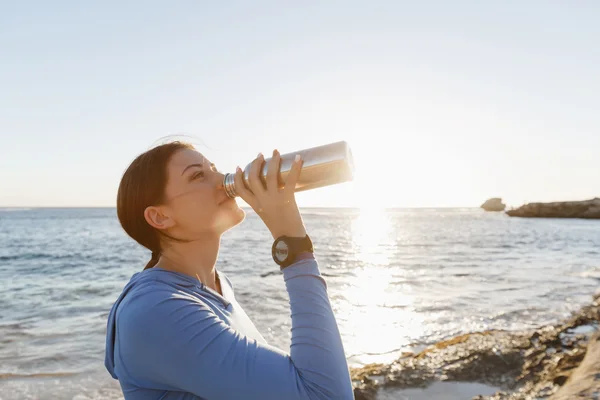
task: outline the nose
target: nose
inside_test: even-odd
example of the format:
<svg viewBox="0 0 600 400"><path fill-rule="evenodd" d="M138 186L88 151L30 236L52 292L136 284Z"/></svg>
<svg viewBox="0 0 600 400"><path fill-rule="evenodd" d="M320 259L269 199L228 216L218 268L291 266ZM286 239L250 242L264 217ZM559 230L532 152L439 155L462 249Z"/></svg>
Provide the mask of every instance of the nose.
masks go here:
<svg viewBox="0 0 600 400"><path fill-rule="evenodd" d="M224 189L224 180L225 176L223 173L219 172L216 173L217 189Z"/></svg>

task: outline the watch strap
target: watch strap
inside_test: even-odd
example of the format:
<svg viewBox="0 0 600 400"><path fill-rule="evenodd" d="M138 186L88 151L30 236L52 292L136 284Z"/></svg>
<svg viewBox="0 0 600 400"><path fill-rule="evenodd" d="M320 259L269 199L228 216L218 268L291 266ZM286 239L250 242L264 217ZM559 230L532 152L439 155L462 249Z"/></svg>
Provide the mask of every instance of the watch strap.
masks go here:
<svg viewBox="0 0 600 400"><path fill-rule="evenodd" d="M296 260L297 261L308 259L315 259L314 252L304 251L297 255Z"/></svg>

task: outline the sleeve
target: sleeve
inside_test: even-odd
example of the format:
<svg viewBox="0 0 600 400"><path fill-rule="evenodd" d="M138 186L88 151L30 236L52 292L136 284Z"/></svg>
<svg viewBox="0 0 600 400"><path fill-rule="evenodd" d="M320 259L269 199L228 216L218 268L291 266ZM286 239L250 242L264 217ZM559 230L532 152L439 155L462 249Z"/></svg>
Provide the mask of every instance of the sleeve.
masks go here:
<svg viewBox="0 0 600 400"><path fill-rule="evenodd" d="M352 386L339 330L328 298L326 283L320 274L316 259L304 259L285 269L283 274L290 301L292 328L291 344L289 353L247 337L227 325L205 303L180 295L149 292L131 304L131 317L127 318L127 334L121 349L127 348L127 371L136 371L136 375L174 390L182 390L210 400L227 399L354 399Z"/></svg>

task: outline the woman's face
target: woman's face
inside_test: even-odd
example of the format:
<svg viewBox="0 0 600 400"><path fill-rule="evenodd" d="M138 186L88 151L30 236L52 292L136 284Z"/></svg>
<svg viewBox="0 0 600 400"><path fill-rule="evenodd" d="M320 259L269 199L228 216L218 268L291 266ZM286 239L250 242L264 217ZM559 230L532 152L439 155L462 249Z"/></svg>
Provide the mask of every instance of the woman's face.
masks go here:
<svg viewBox="0 0 600 400"><path fill-rule="evenodd" d="M236 200L228 197L223 187L223 174L217 170L216 166L197 151L190 149L182 149L173 154L167 166L167 181L164 204L165 212L172 221L172 226L168 229L175 237L188 240L199 239L207 235L219 235L242 222L245 217L245 213L237 204Z"/></svg>

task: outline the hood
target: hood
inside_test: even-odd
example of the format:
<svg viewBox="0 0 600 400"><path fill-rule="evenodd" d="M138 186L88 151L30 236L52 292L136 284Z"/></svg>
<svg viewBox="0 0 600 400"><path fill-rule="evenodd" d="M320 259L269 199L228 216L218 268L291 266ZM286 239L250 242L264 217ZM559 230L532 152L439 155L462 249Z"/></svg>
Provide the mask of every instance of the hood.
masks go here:
<svg viewBox="0 0 600 400"><path fill-rule="evenodd" d="M153 283L162 282L171 286L182 288L190 288L194 287L203 288L202 284L190 276L175 272L162 269L157 267L154 267L143 271L134 273L113 305L108 315L105 354L105 367L114 379L118 379L115 370L115 362L114 355L116 335L115 333L117 312L119 307L127 295L138 288L148 287L147 283Z"/></svg>

